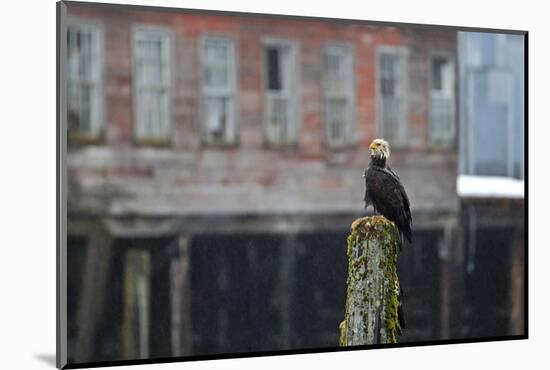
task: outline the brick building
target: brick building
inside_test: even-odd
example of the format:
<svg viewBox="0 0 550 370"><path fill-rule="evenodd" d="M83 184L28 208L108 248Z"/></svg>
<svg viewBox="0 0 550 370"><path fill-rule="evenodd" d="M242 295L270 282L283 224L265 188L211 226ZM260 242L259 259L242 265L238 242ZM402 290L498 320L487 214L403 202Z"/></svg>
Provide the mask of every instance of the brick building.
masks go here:
<svg viewBox="0 0 550 370"><path fill-rule="evenodd" d="M440 28L394 27L374 23L345 21L68 3L65 12L67 103L67 177L69 357L75 362L268 350L330 347L337 346L337 328L343 314L346 266L345 239L351 222L363 213L363 172L369 160L368 145L374 137L385 137L392 146L391 163L407 188L413 210L415 243L400 256L400 273L406 293L410 325L401 342L457 337L459 303L453 286L462 284L459 275L462 245L458 236L459 200L457 193L457 32Z"/></svg>

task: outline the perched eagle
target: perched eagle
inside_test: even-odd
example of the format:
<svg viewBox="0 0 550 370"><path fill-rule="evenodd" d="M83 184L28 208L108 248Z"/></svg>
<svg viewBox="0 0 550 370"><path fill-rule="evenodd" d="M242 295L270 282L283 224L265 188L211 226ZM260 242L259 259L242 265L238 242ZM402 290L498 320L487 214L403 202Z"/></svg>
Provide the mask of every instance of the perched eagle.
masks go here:
<svg viewBox="0 0 550 370"><path fill-rule="evenodd" d="M384 139L376 139L369 145L370 151L371 161L367 169L364 174L366 185L364 200L366 209L369 205L373 206L375 213L380 213L389 220L395 223L400 233L399 243L400 249L403 243L403 234L409 242L412 242L412 235L411 228L412 220L409 201L407 195L398 175L387 166L386 162L390 155L389 145Z"/></svg>
<svg viewBox="0 0 550 370"><path fill-rule="evenodd" d="M390 155L389 145L384 139L375 139L369 146L371 153L371 161L364 175L366 184L364 200L366 209L369 205L373 206L375 213L379 212L386 218L395 223L399 231L399 248L402 249L403 239L403 234L409 242L412 242L412 235L411 228L412 220L409 200L398 175L387 166L386 162ZM398 311L397 315L399 324L397 329L399 335L405 327L405 321L403 309L404 294L398 280L395 283L396 294L399 298Z"/></svg>

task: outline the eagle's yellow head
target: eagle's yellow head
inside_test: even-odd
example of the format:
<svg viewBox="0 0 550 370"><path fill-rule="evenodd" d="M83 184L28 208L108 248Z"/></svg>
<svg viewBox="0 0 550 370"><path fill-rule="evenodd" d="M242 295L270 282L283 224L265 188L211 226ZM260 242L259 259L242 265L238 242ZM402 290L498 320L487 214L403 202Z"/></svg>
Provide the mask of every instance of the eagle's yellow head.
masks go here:
<svg viewBox="0 0 550 370"><path fill-rule="evenodd" d="M388 159L390 155L390 151L388 142L383 139L379 138L373 140L369 147L371 155L371 157L374 157L380 159Z"/></svg>

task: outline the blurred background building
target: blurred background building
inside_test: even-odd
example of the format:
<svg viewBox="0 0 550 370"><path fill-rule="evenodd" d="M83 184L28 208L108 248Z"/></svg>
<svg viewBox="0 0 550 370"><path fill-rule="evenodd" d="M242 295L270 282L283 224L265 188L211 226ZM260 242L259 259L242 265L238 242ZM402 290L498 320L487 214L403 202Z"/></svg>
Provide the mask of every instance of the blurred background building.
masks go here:
<svg viewBox="0 0 550 370"><path fill-rule="evenodd" d="M191 11L164 11L159 9L70 3L66 9L67 149L68 197L67 217L69 361L78 362L329 347L338 345L338 325L343 318L346 272L346 239L352 220L363 215L364 172L369 160L368 144L376 137L385 137L392 146L391 165L406 186L412 204L414 243L406 246L399 258L399 275L404 289L407 328L400 342L523 334L524 309L523 90L523 36L480 33L460 33L446 28L390 26L372 23Z"/></svg>

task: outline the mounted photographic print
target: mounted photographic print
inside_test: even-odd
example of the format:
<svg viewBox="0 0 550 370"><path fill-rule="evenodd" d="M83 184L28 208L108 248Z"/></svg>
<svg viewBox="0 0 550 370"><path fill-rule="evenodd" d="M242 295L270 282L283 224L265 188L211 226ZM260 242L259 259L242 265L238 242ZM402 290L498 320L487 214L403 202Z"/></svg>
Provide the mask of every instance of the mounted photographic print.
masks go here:
<svg viewBox="0 0 550 370"><path fill-rule="evenodd" d="M527 32L320 18L62 1L57 4L58 50L58 248L57 367L66 368L362 349L527 338L526 79Z"/></svg>

